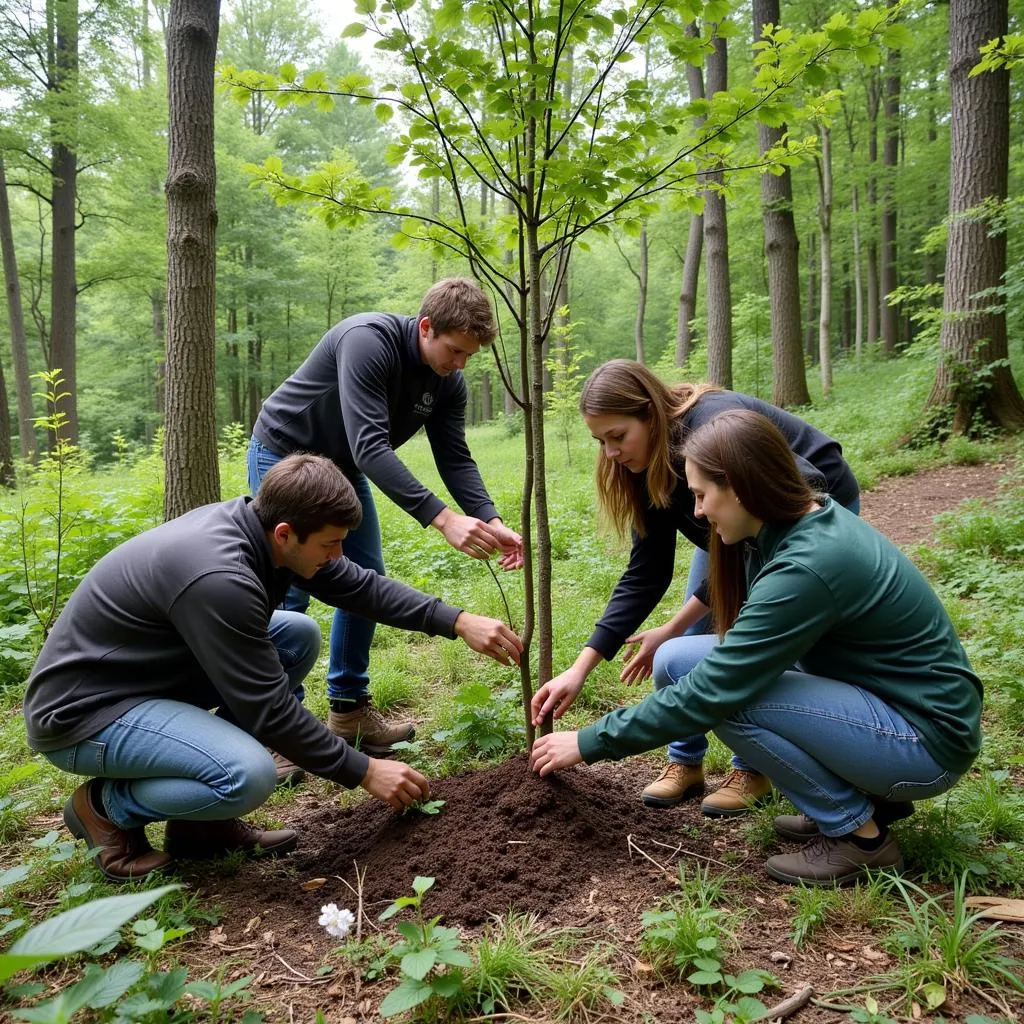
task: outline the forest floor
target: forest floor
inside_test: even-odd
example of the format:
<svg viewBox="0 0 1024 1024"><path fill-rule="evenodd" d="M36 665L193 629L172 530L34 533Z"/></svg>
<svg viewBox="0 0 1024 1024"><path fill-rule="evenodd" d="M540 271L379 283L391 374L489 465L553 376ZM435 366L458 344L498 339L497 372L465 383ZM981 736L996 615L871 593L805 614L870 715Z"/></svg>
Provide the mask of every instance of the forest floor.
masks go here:
<svg viewBox="0 0 1024 1024"><path fill-rule="evenodd" d="M280 861L195 865L183 877L201 892L204 905L220 905L218 926L197 931L175 950L195 978L230 959L232 972L254 974L255 1004L272 1020L308 1022L320 1010L328 1024L358 1024L379 1020L377 1009L395 979L367 982L350 959L329 956L338 945L316 924L321 905L331 902L357 910L356 871L365 872L361 895L363 936L382 928L376 918L393 899L410 893L415 874L436 877L423 909L474 936L491 916L512 908L537 914L543 928L580 928L591 948L606 946L625 999L621 1006L589 1011L582 1019L657 1024L692 1021L699 1001L692 986L659 980L639 956L640 914L673 889L679 861L728 876L728 906L744 908L733 924L738 944L729 965L768 970L781 979L782 991L760 993L768 1006L810 982L818 995L857 985L894 964L868 926L821 931L800 949L791 940L793 908L785 889L763 874L763 854L749 850L740 822L703 819L696 801L664 812L644 809L637 796L652 777L652 763L641 759L578 768L544 781L530 773L522 754L498 766L432 782L434 797L447 801L437 816L398 815L371 799L346 807L308 787L274 810L301 833L299 851ZM925 542L932 536L934 516L968 499L994 496L1007 464L943 467L885 481L863 497L863 516L901 545ZM969 1014L993 1013L993 1006L968 996L942 1008L947 1020L964 1021ZM850 1020L844 1013L809 1004L789 1019L801 1024ZM499 1014L487 1019L547 1022L544 1008L530 1003L515 1014ZM1024 925L1018 928L1017 957L1024 951Z"/></svg>

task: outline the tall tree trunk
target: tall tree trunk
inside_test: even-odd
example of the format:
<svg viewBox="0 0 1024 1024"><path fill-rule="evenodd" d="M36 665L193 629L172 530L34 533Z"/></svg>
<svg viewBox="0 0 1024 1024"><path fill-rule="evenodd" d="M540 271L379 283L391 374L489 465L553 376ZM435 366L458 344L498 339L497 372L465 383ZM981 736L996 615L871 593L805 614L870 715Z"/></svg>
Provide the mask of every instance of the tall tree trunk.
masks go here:
<svg viewBox="0 0 1024 1024"><path fill-rule="evenodd" d="M216 225L213 97L220 0L171 0L167 39L167 68L169 103L169 149L166 191L168 207L168 333L165 518L171 519L197 506L219 500L220 486L216 439L215 367L215 285Z"/></svg>
<svg viewBox="0 0 1024 1024"><path fill-rule="evenodd" d="M944 426L958 433L970 433L980 418L1009 430L1024 427L1024 402L1008 365L999 365L1008 359L1006 317L1003 300L982 294L1001 285L1006 266L1006 237L1004 229L995 230L984 204L989 201L1001 202L1007 195L1009 144L1009 71L1002 69L969 77L982 44L1007 34L1008 0L953 0L950 6L951 169L943 319L940 336L941 356L927 406L941 411L931 419L941 435Z"/></svg>
<svg viewBox="0 0 1024 1024"><path fill-rule="evenodd" d="M900 142L900 50L890 50L885 86L883 161L884 171L884 187L880 237L881 243L880 283L881 293L881 333L883 353L892 354L897 347L899 331L899 310L887 297L898 287L897 242L897 213L895 190ZM897 0L887 0L887 6L893 7Z"/></svg>
<svg viewBox="0 0 1024 1024"><path fill-rule="evenodd" d="M13 488L16 483L16 476L13 456L11 423L7 387L2 362L0 362L0 487L7 488Z"/></svg>
<svg viewBox="0 0 1024 1024"><path fill-rule="evenodd" d="M0 152L0 250L2 254L6 301L10 334L17 403L17 417L20 452L22 458L34 462L37 454L35 433L33 399L19 281L7 189L4 160Z"/></svg>
<svg viewBox="0 0 1024 1024"><path fill-rule="evenodd" d="M55 43L52 79L51 156L52 183L51 188L51 336L50 369L61 368L62 389L68 393L61 406L67 421L60 433L73 444L78 442L76 352L76 307L77 293L75 248L77 169L75 110L78 91L78 0L51 0L54 6Z"/></svg>
<svg viewBox="0 0 1024 1024"><path fill-rule="evenodd" d="M681 288L679 298L675 365L681 367L689 357L692 349L691 322L696 314L697 293L704 232L703 214L692 214L690 218L686 250L682 270ZM690 101L705 99L703 75L700 67L687 63L686 72ZM685 28L686 35L693 38L700 36L696 21L692 21ZM700 115L693 118L695 132L704 124L706 117Z"/></svg>
<svg viewBox="0 0 1024 1024"><path fill-rule="evenodd" d="M227 312L227 328L228 338L225 343L227 381L228 415L229 422L242 423L242 400L238 337L238 312L236 298L232 296Z"/></svg>
<svg viewBox="0 0 1024 1024"><path fill-rule="evenodd" d="M648 292L648 277L649 263L648 236L645 224L641 230L639 241L639 268L637 276L638 284L638 296L634 330L636 354L636 360L641 363L645 363L644 326Z"/></svg>
<svg viewBox="0 0 1024 1024"><path fill-rule="evenodd" d="M692 338L690 324L696 313L697 292L703 240L703 215L693 214L690 219L686 248L681 273L681 284L678 303L675 363L676 367L682 367L689 358L692 347ZM697 69L698 77L701 72Z"/></svg>
<svg viewBox="0 0 1024 1024"><path fill-rule="evenodd" d="M706 287L707 292L708 380L725 388L732 388L732 312L726 201L724 195L713 188L707 190L704 214L704 241L707 259ZM706 87L709 97L727 90L727 40L715 34L712 39L712 50L706 58ZM706 181L721 185L724 178L720 163L717 168L704 175Z"/></svg>
<svg viewBox="0 0 1024 1024"><path fill-rule="evenodd" d="M490 372L485 370L481 374L480 384L481 404L481 417L484 422L488 422L493 419L493 403L492 382Z"/></svg>
<svg viewBox="0 0 1024 1024"><path fill-rule="evenodd" d="M879 315L880 307L878 253L875 228L877 211L878 116L881 100L881 81L874 70L869 77L866 88L868 112L868 148L869 174L866 185L866 194L868 209L868 220L871 225L866 246L867 282L867 343L873 345L879 339Z"/></svg>
<svg viewBox="0 0 1024 1024"><path fill-rule="evenodd" d="M794 220L791 174L788 168L780 175L761 173L762 217L767 268L773 357L772 402L781 407L803 406L810 402L802 348L799 282L799 244ZM755 43L761 39L765 25L780 25L780 0L753 0L753 35ZM758 122L759 151L762 156L783 139L787 126L773 127Z"/></svg>
<svg viewBox="0 0 1024 1024"><path fill-rule="evenodd" d="M818 131L822 154L817 162L819 181L820 278L819 328L818 337L819 368L823 395L828 396L832 387L831 336L832 242L831 225L833 194L831 156L831 129L823 124Z"/></svg>
<svg viewBox="0 0 1024 1024"><path fill-rule="evenodd" d="M807 359L813 362L817 360L817 347L816 342L818 334L817 326L818 314L817 310L818 292L818 262L816 238L816 234L811 231L808 242L808 263L807 314L805 322L804 349Z"/></svg>
<svg viewBox="0 0 1024 1024"><path fill-rule="evenodd" d="M863 317L864 307L862 274L861 245L859 223L858 188L854 183L852 190L851 206L854 284L854 303L855 307L854 340L855 359L858 365L862 357L863 339Z"/></svg>

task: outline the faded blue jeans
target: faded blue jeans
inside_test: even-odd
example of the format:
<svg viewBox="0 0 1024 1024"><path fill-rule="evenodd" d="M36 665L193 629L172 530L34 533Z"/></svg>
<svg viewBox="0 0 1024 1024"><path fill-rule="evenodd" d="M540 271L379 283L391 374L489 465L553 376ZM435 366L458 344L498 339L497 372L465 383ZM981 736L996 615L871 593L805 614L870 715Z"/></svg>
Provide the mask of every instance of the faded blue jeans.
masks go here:
<svg viewBox="0 0 1024 1024"><path fill-rule="evenodd" d="M766 776L803 813L817 822L823 835L835 837L854 831L874 815L873 795L892 801L914 801L937 796L952 787L960 776L942 768L927 751L913 728L897 711L868 690L852 684L795 670L786 671L749 704L715 728L714 733L749 765ZM665 642L654 655L654 677L658 686L677 684L719 643L716 636L682 637Z"/></svg>
<svg viewBox="0 0 1024 1024"><path fill-rule="evenodd" d="M688 765L698 765L702 763L709 743L705 735L698 735L675 741L668 746L668 761ZM695 546L691 562L684 597L684 604L690 599L707 577L709 565L708 552ZM685 632L684 636L698 636L707 635L713 632L710 613L699 620ZM744 763L741 758L734 754L732 758L732 766L737 769L750 772L752 768ZM850 511L859 516L860 500L858 496L845 506ZM655 686L661 685L655 675Z"/></svg>
<svg viewBox="0 0 1024 1024"><path fill-rule="evenodd" d="M108 818L120 828L128 829L167 819L220 820L240 816L263 804L275 788L277 780L274 760L261 743L223 716L194 705L168 699L152 699L135 706L103 729L75 745L41 754L55 766L70 773L105 779L100 796ZM315 620L298 612L274 611L268 630L294 692L315 663L320 649L320 632Z"/></svg>
<svg viewBox="0 0 1024 1024"><path fill-rule="evenodd" d="M372 620L336 608L330 633L327 693L330 699L353 700L368 693L370 651L376 623ZM362 520L358 529L349 531L343 543L343 555L355 564L385 576L379 519L369 482L361 473L352 483L362 507ZM248 481L251 493L255 496L261 479L270 468L284 457L268 448L253 436L247 454ZM288 610L306 611L310 600L309 593L299 588L291 587L281 607Z"/></svg>

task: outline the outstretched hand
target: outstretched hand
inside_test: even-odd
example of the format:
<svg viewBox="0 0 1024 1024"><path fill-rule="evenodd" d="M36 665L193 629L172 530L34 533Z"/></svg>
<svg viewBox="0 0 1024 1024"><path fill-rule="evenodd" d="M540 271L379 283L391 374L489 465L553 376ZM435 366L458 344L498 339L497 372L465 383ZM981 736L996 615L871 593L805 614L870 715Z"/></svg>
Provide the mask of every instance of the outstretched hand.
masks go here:
<svg viewBox="0 0 1024 1024"><path fill-rule="evenodd" d="M668 637L663 628L654 628L629 636L624 643L629 647L624 656L625 665L620 675L620 681L631 686L650 678L652 674L654 656L657 650Z"/></svg>
<svg viewBox="0 0 1024 1024"><path fill-rule="evenodd" d="M548 714L552 714L556 721L569 709L583 687L585 679L568 670L553 678L538 689L531 700L531 714L534 725L541 726Z"/></svg>
<svg viewBox="0 0 1024 1024"><path fill-rule="evenodd" d="M519 664L524 647L522 642L513 630L503 622L499 620L462 611L456 620L454 629L456 634L473 650L487 655L504 665Z"/></svg>

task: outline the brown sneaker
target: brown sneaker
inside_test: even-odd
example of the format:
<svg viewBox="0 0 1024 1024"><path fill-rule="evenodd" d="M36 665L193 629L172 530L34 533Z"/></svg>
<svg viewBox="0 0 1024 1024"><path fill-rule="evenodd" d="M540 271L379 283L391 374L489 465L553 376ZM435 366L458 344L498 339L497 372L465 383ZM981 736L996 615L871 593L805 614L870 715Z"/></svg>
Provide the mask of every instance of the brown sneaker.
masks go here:
<svg viewBox="0 0 1024 1024"><path fill-rule="evenodd" d="M642 801L647 807L666 808L674 806L683 801L704 795L705 787L704 773L701 765L687 765L673 762L669 762L658 777L642 791Z"/></svg>
<svg viewBox="0 0 1024 1024"><path fill-rule="evenodd" d="M791 884L820 885L842 885L855 881L867 871L873 869L891 868L898 872L902 870L904 865L899 846L890 832L876 850L863 850L847 836L831 838L819 834L797 853L774 856L768 859L765 866L768 875L779 881Z"/></svg>
<svg viewBox="0 0 1024 1024"><path fill-rule="evenodd" d="M705 798L701 805L702 814L711 817L732 817L749 813L752 807L771 795L771 784L767 777L759 773L732 769L720 788L716 792Z"/></svg>
<svg viewBox="0 0 1024 1024"><path fill-rule="evenodd" d="M814 819L802 814L776 816L773 822L776 832L785 838L796 841L807 841L820 834L818 824Z"/></svg>
<svg viewBox="0 0 1024 1024"><path fill-rule="evenodd" d="M271 856L280 856L295 850L299 834L293 829L262 830L240 819L235 818L213 821L169 820L166 827L165 852L175 859L198 860L215 859L234 851Z"/></svg>
<svg viewBox="0 0 1024 1024"><path fill-rule="evenodd" d="M392 752L393 743L410 740L415 734L414 723L404 720L389 720L373 706L371 698L367 695L350 702L332 702L332 708L336 703L342 706L351 706L353 710L345 712L331 710L329 714L328 727L332 733L344 739L351 745L372 756L386 756Z"/></svg>
<svg viewBox="0 0 1024 1024"><path fill-rule="evenodd" d="M297 766L283 755L267 748L274 761L277 775L276 788L293 787L299 785L305 780L306 776L305 770Z"/></svg>
<svg viewBox="0 0 1024 1024"><path fill-rule="evenodd" d="M154 850L146 837L144 828L120 829L102 813L99 788L102 780L94 779L81 784L66 802L63 813L65 823L72 835L85 841L88 848L100 848L93 858L101 871L111 881L138 880L167 865L171 858L165 853Z"/></svg>

